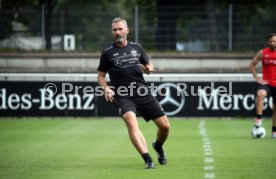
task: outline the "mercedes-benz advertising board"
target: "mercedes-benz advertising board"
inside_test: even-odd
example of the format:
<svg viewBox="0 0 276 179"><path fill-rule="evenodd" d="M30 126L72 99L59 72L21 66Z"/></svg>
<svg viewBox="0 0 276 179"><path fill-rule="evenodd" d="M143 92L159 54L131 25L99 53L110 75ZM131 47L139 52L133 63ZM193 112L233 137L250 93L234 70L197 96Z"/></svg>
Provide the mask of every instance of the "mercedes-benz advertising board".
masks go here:
<svg viewBox="0 0 276 179"><path fill-rule="evenodd" d="M28 81L24 82L20 81L2 81L0 84L0 116L13 116L17 117L30 116L65 116L80 117L84 116L91 117L98 117L119 116L114 104L105 101L104 94L102 88L98 86L97 82L46 82ZM152 94L156 96L159 102L168 116L183 117L194 117L198 116L207 117L211 117L215 116L224 117L242 116L249 117L255 115L255 101L257 86L255 82L148 82L149 88ZM270 116L272 107L272 98L267 98L264 102L264 116ZM135 84L124 89L123 94L129 93L132 90L146 91L144 90L136 89Z"/></svg>

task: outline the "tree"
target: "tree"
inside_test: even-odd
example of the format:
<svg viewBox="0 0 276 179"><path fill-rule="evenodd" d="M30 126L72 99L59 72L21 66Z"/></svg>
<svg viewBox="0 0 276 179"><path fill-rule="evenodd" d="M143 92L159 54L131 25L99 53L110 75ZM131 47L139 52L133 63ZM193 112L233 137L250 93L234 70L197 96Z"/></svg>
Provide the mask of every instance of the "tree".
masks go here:
<svg viewBox="0 0 276 179"><path fill-rule="evenodd" d="M40 6L42 8L46 7L45 8L45 26L44 24L45 30L45 43L47 51L52 49L51 41L52 33L52 13L55 6L58 0L39 0ZM42 11L41 13L43 13Z"/></svg>
<svg viewBox="0 0 276 179"><path fill-rule="evenodd" d="M22 13L22 9L27 6L30 6L36 4L36 1L34 0L12 0L14 1L6 0L1 0L0 3L0 41L9 37L14 33L13 30L12 21L21 22L24 24L28 24L28 19L26 19Z"/></svg>
<svg viewBox="0 0 276 179"><path fill-rule="evenodd" d="M243 51L250 48L256 44L256 41L253 39L255 35L254 32L254 28L256 28L252 26L255 19L259 16L258 9L262 7L263 6L271 6L273 3L268 0L261 1L255 0L227 0L227 3L233 5L233 49L235 50L239 50ZM252 41L249 44L252 46L245 46L240 43L245 41ZM265 12L270 15L269 11L271 11L274 15L274 12L270 10L268 9L270 8L265 8Z"/></svg>
<svg viewBox="0 0 276 179"><path fill-rule="evenodd" d="M95 51L99 51L106 47L113 40L111 30L111 23L112 19L118 16L128 20L130 31L133 31L132 25L133 21L132 17L133 9L131 8L133 5L131 1L127 0L116 0L118 1L102 0L97 1L93 0L60 0L55 9L55 13L62 11L64 12L64 33L69 34L73 34L76 39L76 47L78 50ZM129 39L133 39L134 33L129 33ZM59 26L59 24L52 23L56 26Z"/></svg>
<svg viewBox="0 0 276 179"><path fill-rule="evenodd" d="M0 40L3 39L7 38L14 33L13 30L12 23L13 21L20 22L27 27L32 19L26 18L23 13L22 13L24 9L28 9L29 7L38 5L36 0L12 0L14 1L7 0L3 0L1 1L0 22L0 27L4 27L5 28L0 28ZM45 33L46 49L51 50L51 40L52 18L52 12L57 2L57 0L39 0L39 2L40 8L42 4L45 5L45 26L44 24L45 29Z"/></svg>
<svg viewBox="0 0 276 179"><path fill-rule="evenodd" d="M207 13L208 15L210 28L211 34L210 33L212 41L211 42L211 48L215 50L213 51L219 51L221 50L220 46L220 42L218 37L217 26L217 21L215 12L215 8L214 1L212 0L208 0L206 1L207 5Z"/></svg>
<svg viewBox="0 0 276 179"><path fill-rule="evenodd" d="M157 0L157 18L156 39L156 48L159 50L175 50L176 46L176 30L177 22L179 15L178 11L176 4L176 0L169 0L171 1L163 0Z"/></svg>

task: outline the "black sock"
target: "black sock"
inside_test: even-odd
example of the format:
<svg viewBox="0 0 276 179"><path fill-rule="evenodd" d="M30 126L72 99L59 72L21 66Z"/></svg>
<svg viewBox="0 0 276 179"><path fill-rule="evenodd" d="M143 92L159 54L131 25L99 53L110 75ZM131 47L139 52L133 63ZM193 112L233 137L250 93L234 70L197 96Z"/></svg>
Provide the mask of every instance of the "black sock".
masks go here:
<svg viewBox="0 0 276 179"><path fill-rule="evenodd" d="M272 132L276 132L276 126L272 126Z"/></svg>
<svg viewBox="0 0 276 179"><path fill-rule="evenodd" d="M262 115L261 114L257 114L256 117L258 119L262 119Z"/></svg>
<svg viewBox="0 0 276 179"><path fill-rule="evenodd" d="M148 154L150 153L144 153L143 155L142 153L142 158L143 158L145 162L150 161L152 161L152 159L150 155Z"/></svg>
<svg viewBox="0 0 276 179"><path fill-rule="evenodd" d="M160 150L162 148L163 144L164 143L161 143L156 140L155 143L155 148L156 150Z"/></svg>

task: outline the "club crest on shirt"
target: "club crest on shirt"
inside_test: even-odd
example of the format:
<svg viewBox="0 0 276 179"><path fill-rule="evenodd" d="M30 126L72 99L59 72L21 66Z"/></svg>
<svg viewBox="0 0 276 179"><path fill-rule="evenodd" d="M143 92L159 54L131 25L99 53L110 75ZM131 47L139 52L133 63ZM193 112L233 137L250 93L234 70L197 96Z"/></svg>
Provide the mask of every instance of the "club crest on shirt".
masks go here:
<svg viewBox="0 0 276 179"><path fill-rule="evenodd" d="M114 61L114 65L117 67L120 67L122 64L122 60L121 59L117 59Z"/></svg>
<svg viewBox="0 0 276 179"><path fill-rule="evenodd" d="M137 55L137 51L133 49L132 48L131 53L134 57L135 56Z"/></svg>

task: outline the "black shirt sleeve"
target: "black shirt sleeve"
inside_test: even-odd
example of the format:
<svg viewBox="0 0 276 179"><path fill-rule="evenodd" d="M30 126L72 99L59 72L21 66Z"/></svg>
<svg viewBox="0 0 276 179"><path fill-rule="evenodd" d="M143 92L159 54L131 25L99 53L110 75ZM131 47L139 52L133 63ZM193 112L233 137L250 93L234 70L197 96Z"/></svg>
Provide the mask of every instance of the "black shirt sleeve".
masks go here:
<svg viewBox="0 0 276 179"><path fill-rule="evenodd" d="M97 69L98 71L107 72L109 69L108 63L108 59L106 58L106 54L104 53L103 52L100 58L100 62L99 65Z"/></svg>
<svg viewBox="0 0 276 179"><path fill-rule="evenodd" d="M140 63L144 65L149 63L149 58L147 54L145 52L142 46L140 45L138 45L140 49L141 54Z"/></svg>

